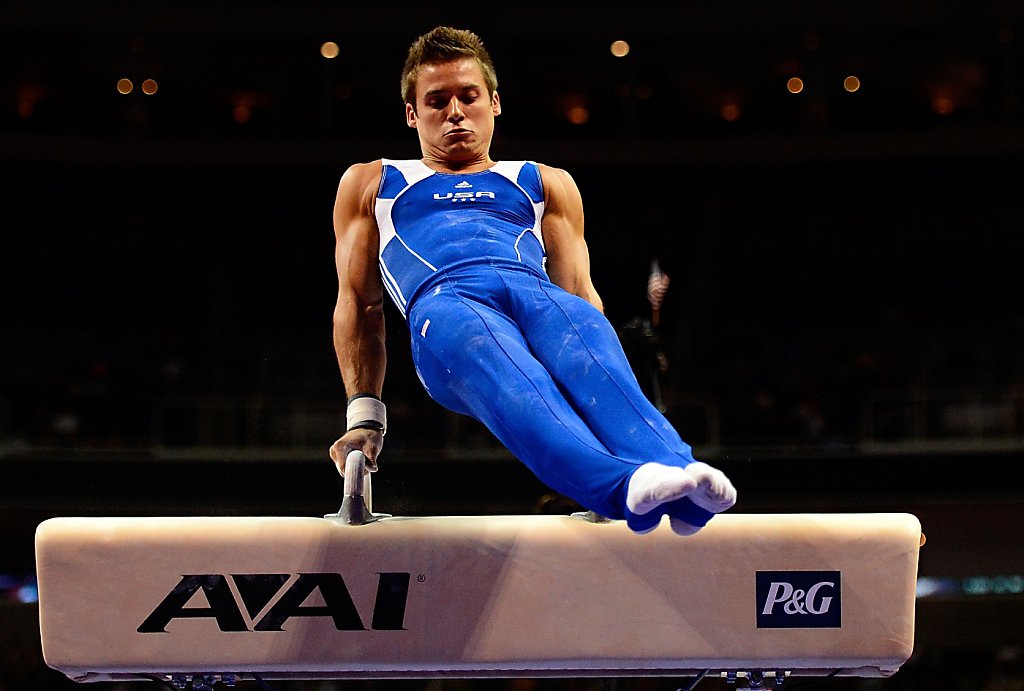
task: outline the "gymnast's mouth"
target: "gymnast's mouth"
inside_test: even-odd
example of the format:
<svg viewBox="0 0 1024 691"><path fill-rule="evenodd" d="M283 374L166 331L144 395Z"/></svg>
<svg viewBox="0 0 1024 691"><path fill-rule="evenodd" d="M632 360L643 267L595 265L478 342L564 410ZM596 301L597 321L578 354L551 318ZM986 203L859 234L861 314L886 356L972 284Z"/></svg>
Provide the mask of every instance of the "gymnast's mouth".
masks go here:
<svg viewBox="0 0 1024 691"><path fill-rule="evenodd" d="M472 131L467 129L461 128L455 128L445 133L445 136L451 136L468 135L472 134Z"/></svg>

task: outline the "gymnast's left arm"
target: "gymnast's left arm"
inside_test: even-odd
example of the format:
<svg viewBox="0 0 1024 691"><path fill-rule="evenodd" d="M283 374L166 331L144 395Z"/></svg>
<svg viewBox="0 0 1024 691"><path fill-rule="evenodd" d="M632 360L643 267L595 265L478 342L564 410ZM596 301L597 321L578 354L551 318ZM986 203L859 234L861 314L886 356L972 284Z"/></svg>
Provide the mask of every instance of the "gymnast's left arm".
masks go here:
<svg viewBox="0 0 1024 691"><path fill-rule="evenodd" d="M547 255L547 272L552 282L565 290L586 300L603 312L603 303L591 280L589 251L584 236L584 212L581 194L575 182L569 173L561 169L540 165L545 198L545 209L542 221L542 229Z"/></svg>

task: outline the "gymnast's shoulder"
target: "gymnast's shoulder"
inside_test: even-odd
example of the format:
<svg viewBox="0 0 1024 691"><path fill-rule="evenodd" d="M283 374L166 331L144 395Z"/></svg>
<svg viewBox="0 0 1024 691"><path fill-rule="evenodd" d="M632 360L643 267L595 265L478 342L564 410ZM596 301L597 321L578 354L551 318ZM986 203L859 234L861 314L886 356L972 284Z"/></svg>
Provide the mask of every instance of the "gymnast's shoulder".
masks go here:
<svg viewBox="0 0 1024 691"><path fill-rule="evenodd" d="M372 208L372 203L380 183L383 166L381 159L370 162L352 164L345 170L340 179L337 192L336 207L365 207L368 203Z"/></svg>
<svg viewBox="0 0 1024 691"><path fill-rule="evenodd" d="M553 195L557 196L565 194L570 194L574 192L578 195L578 188L575 181L570 173L565 169L537 162L536 164L540 173L542 184L547 198Z"/></svg>
<svg viewBox="0 0 1024 691"><path fill-rule="evenodd" d="M361 189L369 185L376 186L379 182L383 167L383 162L381 158L373 161L356 163L349 165L342 175L339 183L339 187L345 186Z"/></svg>

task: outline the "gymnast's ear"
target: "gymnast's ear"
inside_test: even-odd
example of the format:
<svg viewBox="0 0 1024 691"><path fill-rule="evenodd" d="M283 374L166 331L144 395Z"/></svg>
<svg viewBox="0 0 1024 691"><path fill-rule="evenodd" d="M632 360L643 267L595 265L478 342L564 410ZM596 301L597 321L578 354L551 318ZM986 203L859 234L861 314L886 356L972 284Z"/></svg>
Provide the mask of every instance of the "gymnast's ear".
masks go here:
<svg viewBox="0 0 1024 691"><path fill-rule="evenodd" d="M492 96L492 102L491 106L493 115L496 116L500 115L501 109L499 94L495 91Z"/></svg>
<svg viewBox="0 0 1024 691"><path fill-rule="evenodd" d="M406 103L406 118L408 127L416 129L417 125L417 120L418 120L414 105L410 103Z"/></svg>

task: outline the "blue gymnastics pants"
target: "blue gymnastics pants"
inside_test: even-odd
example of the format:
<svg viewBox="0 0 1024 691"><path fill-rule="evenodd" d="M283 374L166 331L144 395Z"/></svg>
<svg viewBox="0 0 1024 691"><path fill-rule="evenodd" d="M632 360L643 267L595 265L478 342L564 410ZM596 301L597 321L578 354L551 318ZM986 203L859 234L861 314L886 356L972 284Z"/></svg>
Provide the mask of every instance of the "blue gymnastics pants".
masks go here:
<svg viewBox="0 0 1024 691"><path fill-rule="evenodd" d="M441 274L418 292L408 313L414 366L428 394L442 406L480 421L547 486L606 518L626 520L633 530L647 530L667 514L701 527L714 515L683 497L639 517L626 509L628 479L639 465L651 461L683 467L694 461L690 447L643 394L612 326L602 313L586 301L564 291L530 269L475 265Z"/></svg>

